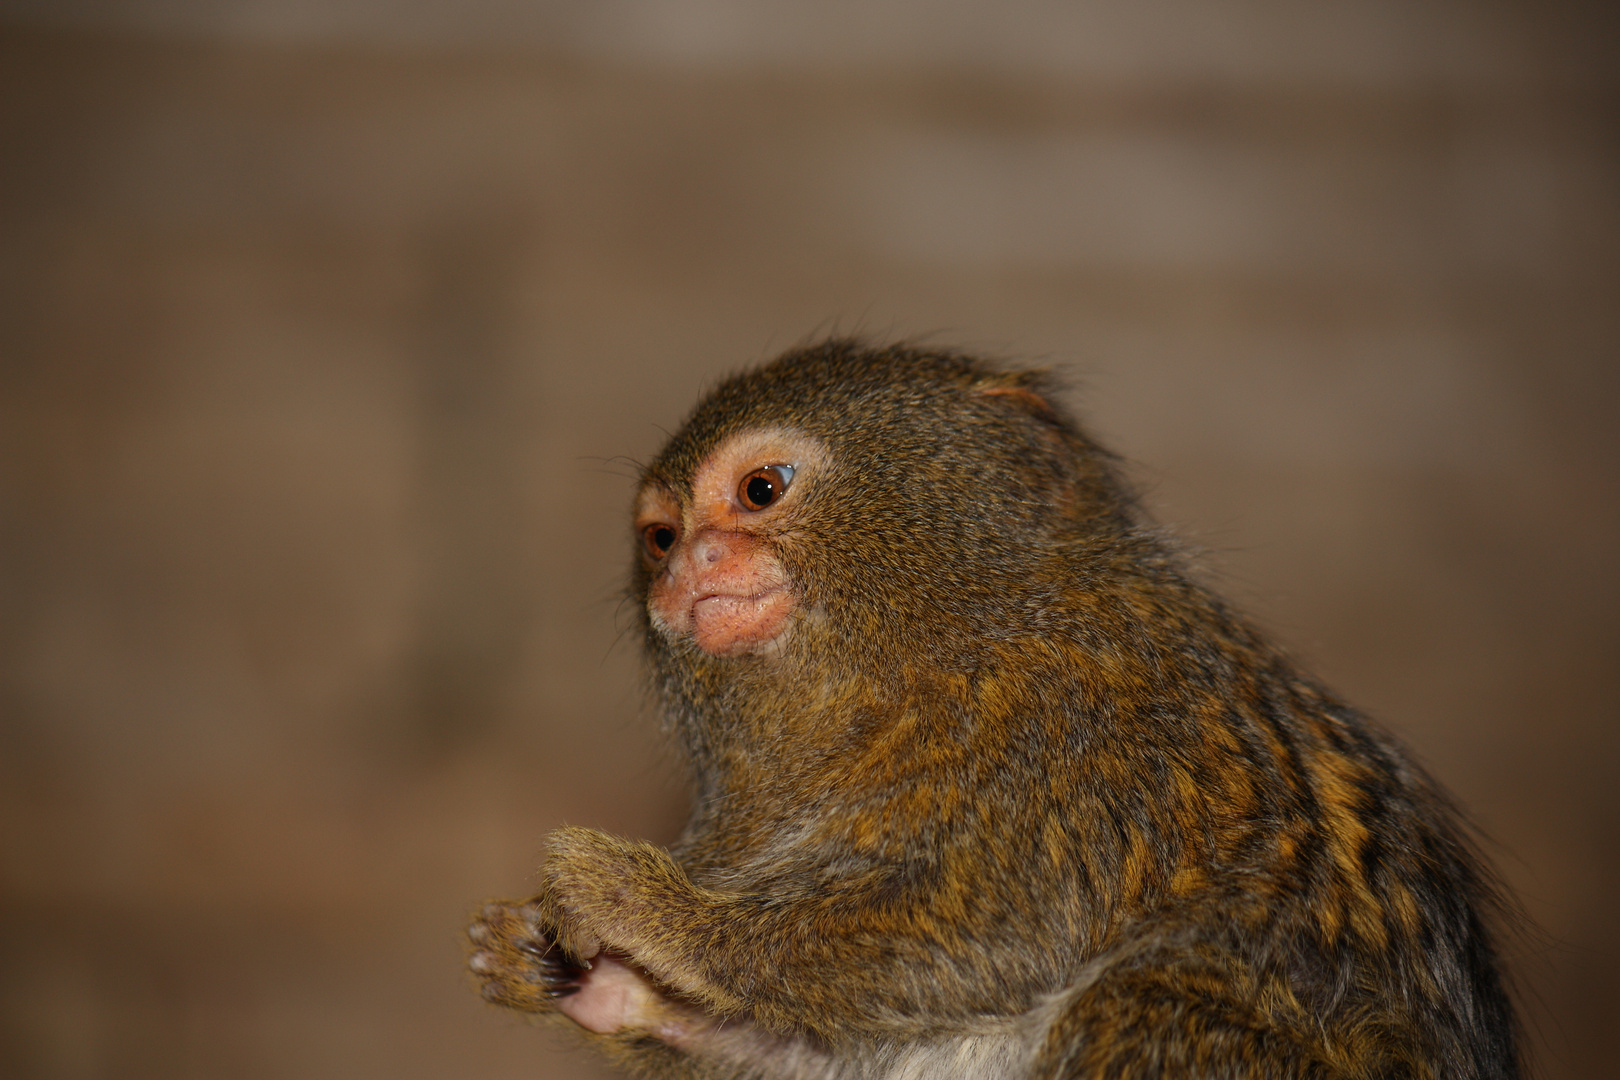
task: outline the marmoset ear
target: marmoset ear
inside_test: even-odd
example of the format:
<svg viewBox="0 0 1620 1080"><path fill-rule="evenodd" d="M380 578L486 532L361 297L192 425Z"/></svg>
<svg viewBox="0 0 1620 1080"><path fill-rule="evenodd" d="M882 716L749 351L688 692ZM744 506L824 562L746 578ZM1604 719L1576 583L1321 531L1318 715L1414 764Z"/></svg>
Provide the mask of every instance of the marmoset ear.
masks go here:
<svg viewBox="0 0 1620 1080"><path fill-rule="evenodd" d="M1001 399L1017 407L1030 415L1047 423L1060 423L1060 418L1057 411L1043 394L1035 389L1035 385L1044 380L1047 372L1036 370L997 373L980 379L972 387L976 394L983 397Z"/></svg>

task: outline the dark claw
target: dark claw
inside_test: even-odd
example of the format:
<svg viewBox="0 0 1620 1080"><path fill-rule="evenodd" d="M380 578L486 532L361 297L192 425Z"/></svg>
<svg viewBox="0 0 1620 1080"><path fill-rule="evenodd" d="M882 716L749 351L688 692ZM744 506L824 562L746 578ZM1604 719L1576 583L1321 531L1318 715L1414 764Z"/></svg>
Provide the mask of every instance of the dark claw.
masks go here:
<svg viewBox="0 0 1620 1080"><path fill-rule="evenodd" d="M545 965L541 974L544 981L554 989L570 986L577 991L584 973L582 969L558 960L550 960Z"/></svg>
<svg viewBox="0 0 1620 1080"><path fill-rule="evenodd" d="M553 943L548 940L543 941L532 939L525 939L517 943L519 948L544 961L553 951L555 947Z"/></svg>
<svg viewBox="0 0 1620 1080"><path fill-rule="evenodd" d="M484 997L492 1002L530 1009L536 995L553 1001L571 996L579 992L591 963L572 960L539 923L538 912L526 909L525 931L505 937L505 947L517 953L507 952L505 962L499 960L502 932L495 927L509 911L497 904L485 909L485 919L474 920L468 937L484 948L469 961L472 971L485 980L482 990Z"/></svg>
<svg viewBox="0 0 1620 1080"><path fill-rule="evenodd" d="M535 969L525 976L526 981L546 986L546 995L553 999L563 998L578 992L581 988L581 977L591 967L588 962L577 963L570 961L550 938L540 937L524 939L516 942L517 947L535 959Z"/></svg>

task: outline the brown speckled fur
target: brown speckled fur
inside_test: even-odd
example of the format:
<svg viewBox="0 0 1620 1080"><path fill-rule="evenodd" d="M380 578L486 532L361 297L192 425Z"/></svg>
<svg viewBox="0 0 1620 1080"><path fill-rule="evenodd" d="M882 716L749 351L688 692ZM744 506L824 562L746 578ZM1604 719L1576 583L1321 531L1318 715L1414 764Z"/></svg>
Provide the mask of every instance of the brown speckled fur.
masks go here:
<svg viewBox="0 0 1620 1080"><path fill-rule="evenodd" d="M725 1019L715 1039L679 1049L637 1036L588 1037L634 1071L671 1076L1389 1077L1516 1078L1515 1026L1491 945L1492 888L1446 798L1389 738L1318 685L1189 576L1173 547L1143 522L1111 459L1054 408L1044 378L945 353L836 340L797 351L716 388L646 472L649 479L681 492L707 454L731 434L761 425L808 431L828 448L830 463L771 544L795 583L804 617L780 653L718 659L643 625L653 685L695 777L694 817L670 851L580 828L555 833L532 920L566 947L594 940L643 968L681 1008ZM547 1010L534 978L486 978L486 995L518 1008ZM497 905L479 933L524 963L509 907ZM632 587L643 612L652 569L639 562Z"/></svg>

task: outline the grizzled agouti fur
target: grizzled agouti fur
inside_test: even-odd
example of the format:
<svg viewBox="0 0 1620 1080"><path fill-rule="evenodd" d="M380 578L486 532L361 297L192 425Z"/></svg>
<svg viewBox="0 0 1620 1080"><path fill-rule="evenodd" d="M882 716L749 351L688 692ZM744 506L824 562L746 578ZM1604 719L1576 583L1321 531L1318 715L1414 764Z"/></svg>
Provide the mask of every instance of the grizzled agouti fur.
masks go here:
<svg viewBox="0 0 1620 1080"><path fill-rule="evenodd" d="M534 901L489 904L473 925L473 967L491 1001L563 1016L632 1071L679 1077L1171 1077L1515 1078L1515 1026L1492 947L1493 889L1447 799L1394 742L1312 680L1189 575L1173 547L1144 523L1111 458L1055 406L1044 377L942 352L830 340L721 383L644 473L633 589L655 693L693 772L694 816L671 850L580 828L555 832Z"/></svg>

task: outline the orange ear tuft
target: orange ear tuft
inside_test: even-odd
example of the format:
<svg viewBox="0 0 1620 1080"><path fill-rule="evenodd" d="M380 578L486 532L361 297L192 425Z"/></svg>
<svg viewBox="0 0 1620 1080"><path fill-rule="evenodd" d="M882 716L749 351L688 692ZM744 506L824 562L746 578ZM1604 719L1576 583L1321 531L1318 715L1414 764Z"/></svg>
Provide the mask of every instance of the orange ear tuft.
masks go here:
<svg viewBox="0 0 1620 1080"><path fill-rule="evenodd" d="M995 376L980 383L975 389L982 396L1008 399L1037 418L1050 422L1057 421L1057 412L1044 396L1032 389L1026 382L1034 373L1010 373Z"/></svg>

